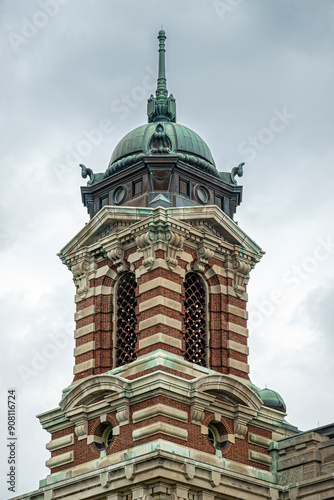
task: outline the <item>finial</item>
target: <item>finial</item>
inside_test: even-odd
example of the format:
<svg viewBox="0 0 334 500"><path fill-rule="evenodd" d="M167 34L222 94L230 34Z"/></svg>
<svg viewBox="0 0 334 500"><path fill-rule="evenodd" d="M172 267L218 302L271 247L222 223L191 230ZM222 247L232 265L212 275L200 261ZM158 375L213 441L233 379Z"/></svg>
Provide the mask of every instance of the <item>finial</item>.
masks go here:
<svg viewBox="0 0 334 500"><path fill-rule="evenodd" d="M176 122L176 104L173 95L168 96L165 63L165 56L166 50L165 46L166 34L161 24L161 29L158 34L159 46L158 53L159 51L159 61L157 85L155 97L152 94L148 100L147 113L149 122Z"/></svg>
<svg viewBox="0 0 334 500"><path fill-rule="evenodd" d="M165 61L165 51L166 53L165 44L166 37L165 30L161 29L158 36L159 42L159 66L157 84L156 96L158 101L165 102L168 96L167 84L166 80Z"/></svg>

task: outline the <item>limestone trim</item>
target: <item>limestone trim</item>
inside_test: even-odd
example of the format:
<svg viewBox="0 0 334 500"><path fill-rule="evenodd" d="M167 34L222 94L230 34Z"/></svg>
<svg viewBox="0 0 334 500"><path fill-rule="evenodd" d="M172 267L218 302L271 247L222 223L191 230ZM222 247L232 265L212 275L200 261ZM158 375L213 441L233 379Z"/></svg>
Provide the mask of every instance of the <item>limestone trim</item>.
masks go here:
<svg viewBox="0 0 334 500"><path fill-rule="evenodd" d="M56 456L49 459L45 462L45 465L51 469L54 468L70 463L74 461L74 453L75 452L71 451Z"/></svg>
<svg viewBox="0 0 334 500"><path fill-rule="evenodd" d="M262 402L258 396L245 384L227 375L218 374L214 374L200 377L191 382L194 391L199 392L220 394L228 396L230 400L234 401L237 405L243 405L256 412L261 408Z"/></svg>
<svg viewBox="0 0 334 500"><path fill-rule="evenodd" d="M77 294L81 299L85 298L89 290L89 280L95 277L97 267L97 263L91 253L86 249L74 257L69 264L71 270L73 274L74 283L77 287Z"/></svg>
<svg viewBox="0 0 334 500"><path fill-rule="evenodd" d="M252 444L264 447L268 449L272 441L272 440L268 438L257 434L251 433L249 433L248 436L248 442Z"/></svg>
<svg viewBox="0 0 334 500"><path fill-rule="evenodd" d="M74 314L74 320L77 321L84 318L92 315L95 314L95 305L91 305L79 311Z"/></svg>
<svg viewBox="0 0 334 500"><path fill-rule="evenodd" d="M124 248L121 242L117 238L112 240L111 244L108 245L104 245L104 247L107 252L108 258L112 260L117 269L117 273L125 272L129 270L130 266L129 262L124 259Z"/></svg>
<svg viewBox="0 0 334 500"><path fill-rule="evenodd" d="M141 252L137 251L135 251L129 255L127 259L130 264L132 264L138 261L142 258Z"/></svg>
<svg viewBox="0 0 334 500"><path fill-rule="evenodd" d="M151 299L149 299L139 304L139 312L142 312L150 309L155 307L159 305L166 307L175 311L181 312L182 308L182 307L181 303L175 301L164 296L160 295L157 296Z"/></svg>
<svg viewBox="0 0 334 500"><path fill-rule="evenodd" d="M94 287L90 287L90 288L85 297L85 299L98 296L101 295L109 295L114 293L114 291L113 287L111 287L103 285L101 285ZM78 303L84 299L77 294L75 296L75 303Z"/></svg>
<svg viewBox="0 0 334 500"><path fill-rule="evenodd" d="M144 427L142 427L139 429L135 429L132 434L134 441L149 437L156 434L163 434L179 439L187 441L188 437L188 430L181 428L162 422L157 422Z"/></svg>
<svg viewBox="0 0 334 500"><path fill-rule="evenodd" d="M222 284L218 284L220 285L211 285L210 288L210 293L215 294L219 294L230 295L246 302L248 301L248 294L245 292L238 296L235 291L233 287L229 286L226 286Z"/></svg>
<svg viewBox="0 0 334 500"><path fill-rule="evenodd" d="M203 239L198 245L196 250L197 258L194 263L194 270L203 273L205 269L205 267L208 263L209 260L213 257L216 246L214 245L210 245L210 242L205 239Z"/></svg>
<svg viewBox="0 0 334 500"><path fill-rule="evenodd" d="M75 408L85 404L85 405L90 404L97 399L101 398L101 394L115 394L123 392L128 382L124 379L107 374L102 374L100 375L94 375L86 378L75 385L69 390L60 402L60 406L63 411L67 412Z"/></svg>
<svg viewBox="0 0 334 500"><path fill-rule="evenodd" d="M151 290L160 286L167 289L172 290L180 294L181 294L181 285L179 284L164 278L160 277L151 280L145 283L141 284L139 284L139 293L141 294Z"/></svg>
<svg viewBox="0 0 334 500"><path fill-rule="evenodd" d="M82 496L82 474L85 474L85 498L107 498L111 500L119 500L118 494L127 495L133 500L149 500L160 492L160 496L166 500L184 500L182 490L189 490L190 498L196 499L199 492L198 500L212 500L213 495L218 498L238 498L246 500L265 500L279 497L279 492L284 491L284 487L277 485L274 474L254 467L220 458L211 454L200 452L162 439L158 439L140 446L136 446L129 450L126 458L123 453L117 453L101 458L97 469L95 460L69 469L65 478L63 472L54 473L41 482L41 492L48 491L56 488L56 499L68 496ZM212 492L213 480L218 484ZM130 466L132 472L126 473ZM169 494L165 486L169 485ZM101 472L104 476L101 482ZM28 500L28 496L23 499ZM171 477L173 482L171 486Z"/></svg>
<svg viewBox="0 0 334 500"><path fill-rule="evenodd" d="M46 449L50 451L61 449L74 444L74 433L72 433L52 440L48 443L46 445Z"/></svg>
<svg viewBox="0 0 334 500"><path fill-rule="evenodd" d="M228 340L227 343L227 348L234 351L244 354L248 355L249 353L249 347L247 346L231 340Z"/></svg>
<svg viewBox="0 0 334 500"><path fill-rule="evenodd" d="M227 312L236 316L244 319L248 319L248 313L247 311L243 309L230 304L227 304Z"/></svg>
<svg viewBox="0 0 334 500"><path fill-rule="evenodd" d="M74 332L74 337L75 339L81 337L90 333L95 332L95 324L93 321L92 323L77 329Z"/></svg>
<svg viewBox="0 0 334 500"><path fill-rule="evenodd" d="M247 337L249 336L249 332L247 328L241 326L231 322L227 322L227 330L236 333L245 337Z"/></svg>
<svg viewBox="0 0 334 500"><path fill-rule="evenodd" d="M86 361L85 361L74 366L73 369L73 374L75 375L82 372L87 370L92 369L95 367L95 359L91 359Z"/></svg>
<svg viewBox="0 0 334 500"><path fill-rule="evenodd" d="M174 354L172 355L161 349L158 349L147 354L140 356L129 366L125 365L114 369L109 372L110 374L124 377L128 377L139 373L160 365L166 367L173 369L173 370L182 372L195 378L208 373L214 373L213 370L188 362L183 357Z"/></svg>
<svg viewBox="0 0 334 500"><path fill-rule="evenodd" d="M250 461L251 461L269 466L272 464L273 460L271 456L269 455L251 450L248 450L248 457Z"/></svg>
<svg viewBox="0 0 334 500"><path fill-rule="evenodd" d="M164 315L165 314L158 314L156 315L141 321L139 321L139 326L138 324L139 331L142 331L148 328L150 328L157 325L165 325L177 330L182 331L182 325L181 321L177 320L174 319Z"/></svg>
<svg viewBox="0 0 334 500"><path fill-rule="evenodd" d="M249 373L250 369L248 364L241 362L232 358L228 358L228 367L231 368L247 373Z"/></svg>
<svg viewBox="0 0 334 500"><path fill-rule="evenodd" d="M246 287L249 277L249 273L254 265L252 261L247 259L247 256L240 257L238 252L234 252L226 259L226 266L229 272L233 277L233 287L237 296L239 298L245 293Z"/></svg>
<svg viewBox="0 0 334 500"><path fill-rule="evenodd" d="M181 410L174 407L159 403L137 411L133 413L133 423L139 422L146 419L161 415L161 416L165 416L182 422L187 422L188 418L188 415L186 411Z"/></svg>
<svg viewBox="0 0 334 500"><path fill-rule="evenodd" d="M161 343L175 347L179 349L182 349L182 341L179 339L174 338L169 335L161 333L157 333L146 338L142 339L139 340L139 350L143 349L149 346L159 343Z"/></svg>
<svg viewBox="0 0 334 500"><path fill-rule="evenodd" d="M93 351L95 348L95 341L90 341L86 343L74 348L74 355L75 357L90 351Z"/></svg>

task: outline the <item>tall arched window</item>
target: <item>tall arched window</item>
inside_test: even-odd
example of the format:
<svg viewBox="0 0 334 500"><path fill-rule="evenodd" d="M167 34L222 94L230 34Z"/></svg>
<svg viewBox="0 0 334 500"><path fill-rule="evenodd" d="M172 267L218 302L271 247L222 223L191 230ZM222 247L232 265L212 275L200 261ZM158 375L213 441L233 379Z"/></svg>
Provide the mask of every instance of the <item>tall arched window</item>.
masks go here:
<svg viewBox="0 0 334 500"><path fill-rule="evenodd" d="M135 349L137 340L135 330L136 324L137 322L135 310L137 303L135 294L136 288L136 279L134 273L124 273L120 279L117 288L117 304L116 337L116 366L121 366L135 360L137 358Z"/></svg>
<svg viewBox="0 0 334 500"><path fill-rule="evenodd" d="M185 331L185 352L184 356L186 360L206 367L206 296L206 291L204 283L201 277L197 273L191 272L186 275L184 283L185 291L185 315L184 319Z"/></svg>

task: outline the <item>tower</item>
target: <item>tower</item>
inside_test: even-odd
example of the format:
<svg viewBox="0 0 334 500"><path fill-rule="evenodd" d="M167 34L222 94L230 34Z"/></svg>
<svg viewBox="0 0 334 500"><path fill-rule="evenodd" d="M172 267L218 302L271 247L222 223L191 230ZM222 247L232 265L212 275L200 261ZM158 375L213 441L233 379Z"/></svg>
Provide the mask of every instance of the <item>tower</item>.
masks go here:
<svg viewBox="0 0 334 500"><path fill-rule="evenodd" d="M278 498L283 490L276 476L277 456L298 448L275 444L296 434L297 429L285 421L285 403L276 392L257 388L249 378L247 336L247 282L250 272L262 257L262 249L232 220L243 191L235 178L242 175L242 163L228 172L218 172L209 147L195 132L176 122L176 100L167 91L165 64L165 31L159 31L159 67L156 94L148 99L148 123L128 133L115 148L105 173L96 173L81 164L83 178L90 178L81 192L91 220L58 254L73 275L76 291L74 380L64 391L58 407L39 415L40 423L51 435L47 448L52 453L47 463L50 473L31 498L49 500L65 499L154 500L233 498ZM312 445L323 440L313 438Z"/></svg>

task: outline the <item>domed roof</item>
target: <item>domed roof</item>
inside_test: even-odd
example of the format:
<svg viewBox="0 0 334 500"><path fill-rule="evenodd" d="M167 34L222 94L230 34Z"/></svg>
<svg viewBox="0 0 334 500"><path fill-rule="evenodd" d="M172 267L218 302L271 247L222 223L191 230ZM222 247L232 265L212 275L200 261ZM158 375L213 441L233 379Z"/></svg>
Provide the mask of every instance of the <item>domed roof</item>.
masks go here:
<svg viewBox="0 0 334 500"><path fill-rule="evenodd" d="M264 388L266 389L262 389L259 393L259 396L263 402L264 406L274 409L281 412L286 413L286 405L282 397L277 392L267 388Z"/></svg>
<svg viewBox="0 0 334 500"><path fill-rule="evenodd" d="M145 156L153 154L173 155L185 163L203 170L212 175L220 177L215 165L210 149L202 138L196 133L187 127L176 123L176 101L172 94L168 95L165 68L165 44L166 36L164 30L159 30L159 67L156 93L148 98L147 109L148 123L134 129L123 137L114 150L104 177L110 176L142 160Z"/></svg>
<svg viewBox="0 0 334 500"><path fill-rule="evenodd" d="M179 152L197 156L205 160L215 166L215 164L210 149L201 137L196 133L187 127L177 123L169 122L165 122L164 126L166 134L170 139L172 144L172 152ZM157 123L149 123L140 126L131 131L123 137L114 150L110 159L109 166L123 158L136 153L149 153L149 145L156 129Z"/></svg>

